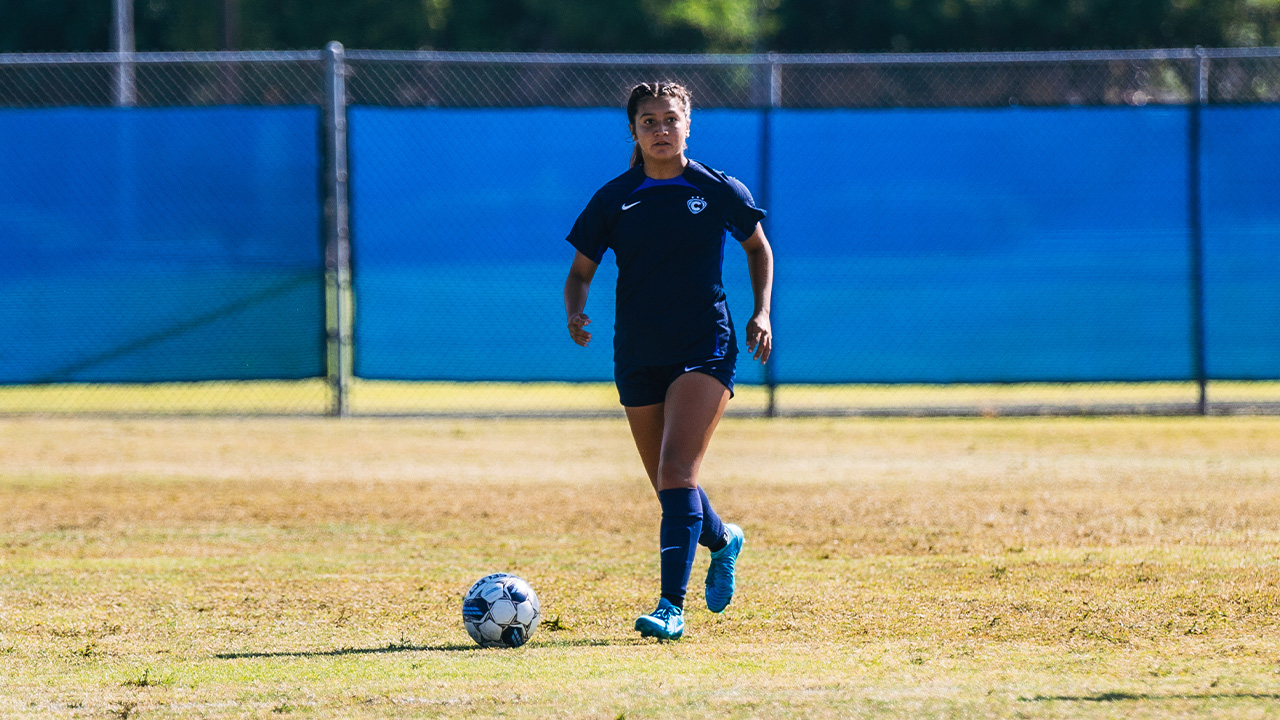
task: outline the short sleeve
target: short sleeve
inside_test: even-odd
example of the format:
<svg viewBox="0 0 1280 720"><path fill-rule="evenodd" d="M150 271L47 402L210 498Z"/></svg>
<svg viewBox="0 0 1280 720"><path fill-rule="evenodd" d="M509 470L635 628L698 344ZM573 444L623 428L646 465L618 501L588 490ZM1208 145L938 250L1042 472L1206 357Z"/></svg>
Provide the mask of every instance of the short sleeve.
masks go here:
<svg viewBox="0 0 1280 720"><path fill-rule="evenodd" d="M737 179L729 176L725 176L729 187L734 196L727 224L729 230L739 242L744 242L749 239L754 232L756 225L767 215L766 211L756 207L750 191Z"/></svg>
<svg viewBox="0 0 1280 720"><path fill-rule="evenodd" d="M566 240L582 254L598 264L602 261L605 252L608 246L608 236L604 214L601 210L601 202L597 193L588 203L575 222Z"/></svg>

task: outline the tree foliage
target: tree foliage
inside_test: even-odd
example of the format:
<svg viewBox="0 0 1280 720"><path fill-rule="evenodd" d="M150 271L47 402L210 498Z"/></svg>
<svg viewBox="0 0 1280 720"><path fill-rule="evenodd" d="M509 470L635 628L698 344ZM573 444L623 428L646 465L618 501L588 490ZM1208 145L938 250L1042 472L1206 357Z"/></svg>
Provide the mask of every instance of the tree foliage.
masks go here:
<svg viewBox="0 0 1280 720"><path fill-rule="evenodd" d="M940 51L1049 49L1192 47L1198 45L1213 47L1268 44L1280 42L1280 0L785 0L778 10L780 30L773 40L776 49L788 51Z"/></svg>
<svg viewBox="0 0 1280 720"><path fill-rule="evenodd" d="M248 49L317 48L334 39L352 48L610 52L686 51L693 52L934 51L1280 45L1280 0L134 0L136 46L140 50L209 50L232 46ZM4 0L0 7L0 52L99 51L109 49L112 0ZM224 21L229 11L234 25L229 38Z"/></svg>

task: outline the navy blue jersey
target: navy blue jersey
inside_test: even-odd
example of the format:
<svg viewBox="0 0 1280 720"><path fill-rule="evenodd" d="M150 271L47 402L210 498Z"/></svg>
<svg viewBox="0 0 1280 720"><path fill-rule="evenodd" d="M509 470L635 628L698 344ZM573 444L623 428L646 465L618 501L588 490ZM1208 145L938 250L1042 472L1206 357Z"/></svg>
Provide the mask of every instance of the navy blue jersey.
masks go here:
<svg viewBox="0 0 1280 720"><path fill-rule="evenodd" d="M748 190L738 180L691 160L680 177L656 181L645 176L642 166L635 166L599 189L579 216L567 238L578 251L598 264L608 248L613 250L618 267L614 348L615 362L642 365L672 364L725 357L737 348L722 281L723 254L726 232L741 242L747 240L766 213L756 207Z"/></svg>

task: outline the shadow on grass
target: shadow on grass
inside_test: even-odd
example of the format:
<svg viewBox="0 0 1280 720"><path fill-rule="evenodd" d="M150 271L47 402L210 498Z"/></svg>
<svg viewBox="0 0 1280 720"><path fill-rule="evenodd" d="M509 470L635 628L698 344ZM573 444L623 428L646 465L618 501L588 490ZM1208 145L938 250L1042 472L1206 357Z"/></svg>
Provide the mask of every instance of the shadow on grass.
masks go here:
<svg viewBox="0 0 1280 720"><path fill-rule="evenodd" d="M243 652L218 653L213 657L220 659L278 658L291 657L335 657L353 655L366 655L411 652L447 652L468 651L485 652L495 648L482 648L474 644L418 645L391 644L383 647L371 648L344 647L330 650L318 650ZM548 642L545 646L579 647L606 646L617 644L606 640L585 640L563 641ZM536 648L543 645L534 644L525 647Z"/></svg>
<svg viewBox="0 0 1280 720"><path fill-rule="evenodd" d="M1048 702L1052 701L1071 702L1088 702L1097 703L1131 701L1194 700L1280 700L1280 694L1272 693L1208 693L1168 694L1164 695L1154 694L1119 692L1108 692L1094 695L1060 696L1047 696L1041 695L1019 698L1019 700L1029 702Z"/></svg>

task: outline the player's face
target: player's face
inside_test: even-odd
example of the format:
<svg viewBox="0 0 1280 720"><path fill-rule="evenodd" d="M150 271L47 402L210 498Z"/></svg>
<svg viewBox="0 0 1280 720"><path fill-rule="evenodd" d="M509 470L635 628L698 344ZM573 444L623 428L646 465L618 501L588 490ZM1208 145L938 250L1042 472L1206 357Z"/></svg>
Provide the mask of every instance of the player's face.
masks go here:
<svg viewBox="0 0 1280 720"><path fill-rule="evenodd" d="M631 128L632 134L646 160L667 161L680 157L686 148L686 140L689 135L689 119L682 103L678 99L667 97L649 97L639 103Z"/></svg>

